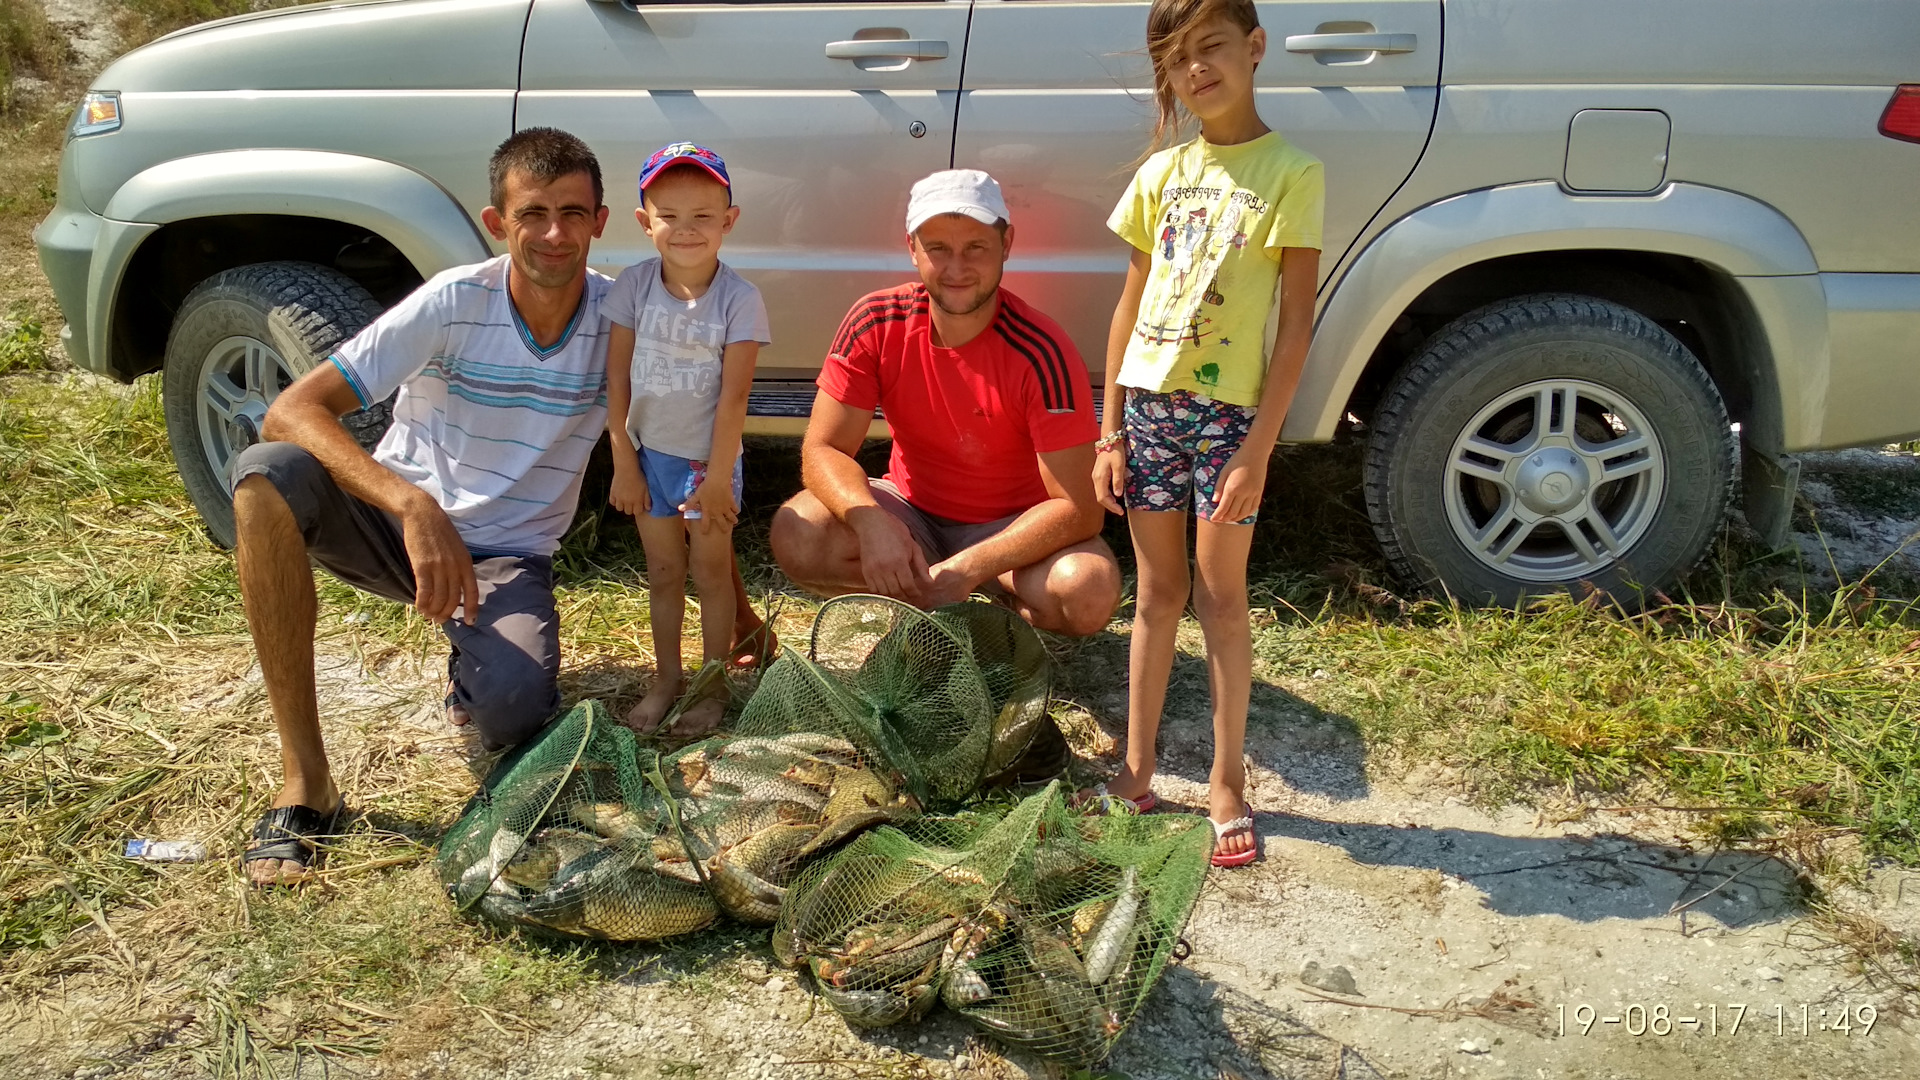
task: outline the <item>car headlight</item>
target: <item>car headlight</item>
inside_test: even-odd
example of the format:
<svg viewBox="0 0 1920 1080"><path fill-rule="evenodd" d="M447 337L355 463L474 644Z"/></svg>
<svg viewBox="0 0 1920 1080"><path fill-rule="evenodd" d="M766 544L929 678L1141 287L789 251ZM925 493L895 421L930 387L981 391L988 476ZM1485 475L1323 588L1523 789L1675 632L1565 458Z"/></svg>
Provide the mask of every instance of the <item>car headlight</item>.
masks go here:
<svg viewBox="0 0 1920 1080"><path fill-rule="evenodd" d="M75 114L69 129L69 139L112 132L119 129L122 124L118 92L89 91L85 96Z"/></svg>

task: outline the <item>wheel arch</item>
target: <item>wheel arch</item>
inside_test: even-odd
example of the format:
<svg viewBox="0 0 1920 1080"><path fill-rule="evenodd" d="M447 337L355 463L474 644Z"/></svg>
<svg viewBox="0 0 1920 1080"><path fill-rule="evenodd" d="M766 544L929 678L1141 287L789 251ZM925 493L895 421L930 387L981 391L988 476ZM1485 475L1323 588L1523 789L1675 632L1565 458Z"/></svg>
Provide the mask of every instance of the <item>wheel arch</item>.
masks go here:
<svg viewBox="0 0 1920 1080"><path fill-rule="evenodd" d="M315 262L342 270L387 305L441 269L485 259L492 253L472 221L448 192L423 174L394 163L345 154L298 150L242 150L191 156L157 165L131 178L109 201L88 284L89 336L112 373L126 380L160 367L173 313L194 285L220 271L256 262L291 260Z"/></svg>
<svg viewBox="0 0 1920 1080"><path fill-rule="evenodd" d="M1749 441L1775 449L1817 428L1826 377L1824 305L1779 303L1781 295L1821 289L1812 252L1791 222L1767 205L1721 189L1674 183L1653 197L1573 197L1553 182L1539 182L1473 192L1433 203L1400 219L1377 236L1336 281L1319 314L1313 347L1282 436L1291 441L1329 441L1349 410L1363 416L1383 386L1435 328L1487 302L1527 293L1573 290L1620 303L1672 329L1701 358Z"/></svg>

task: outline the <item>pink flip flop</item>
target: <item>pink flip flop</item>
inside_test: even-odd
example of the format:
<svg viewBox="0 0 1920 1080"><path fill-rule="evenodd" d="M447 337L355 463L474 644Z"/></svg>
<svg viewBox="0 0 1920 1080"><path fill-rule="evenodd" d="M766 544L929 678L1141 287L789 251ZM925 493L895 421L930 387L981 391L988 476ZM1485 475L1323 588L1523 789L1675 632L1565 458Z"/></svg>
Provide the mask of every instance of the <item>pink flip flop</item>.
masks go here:
<svg viewBox="0 0 1920 1080"><path fill-rule="evenodd" d="M1224 868L1235 868L1245 866L1256 860L1259 854L1259 840L1254 828L1251 808L1243 803L1245 813L1241 816L1224 823L1209 820L1215 835L1215 849L1210 858L1211 865ZM1219 849L1221 841L1229 834L1243 831L1247 833L1253 842L1245 851L1233 853L1222 853Z"/></svg>

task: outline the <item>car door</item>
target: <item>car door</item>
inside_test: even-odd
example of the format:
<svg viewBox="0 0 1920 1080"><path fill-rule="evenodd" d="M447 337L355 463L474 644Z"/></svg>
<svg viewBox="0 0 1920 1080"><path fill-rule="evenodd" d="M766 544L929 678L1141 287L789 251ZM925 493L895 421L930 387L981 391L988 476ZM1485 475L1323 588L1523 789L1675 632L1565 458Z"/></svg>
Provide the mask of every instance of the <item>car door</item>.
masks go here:
<svg viewBox="0 0 1920 1080"><path fill-rule="evenodd" d="M962 88L954 164L988 170L1006 187L1017 232L1008 285L1066 326L1095 372L1102 370L1107 331L1129 251L1104 225L1150 138L1154 119L1151 68L1145 53L1146 0L976 0ZM1433 121L1439 76L1441 9L1439 0L1270 0L1256 6L1269 46L1257 73L1257 101L1267 124L1325 162L1327 196L1322 282L1417 163Z"/></svg>
<svg viewBox="0 0 1920 1080"><path fill-rule="evenodd" d="M750 2L711 4L534 0L527 28L515 127L554 125L584 138L600 157L613 213L604 237L594 247L593 264L609 274L655 253L633 217L638 169L650 152L671 141L691 140L713 148L726 160L742 217L723 247L722 259L760 287L767 301L774 344L761 354L754 413L787 411L796 418L787 424L755 422L755 431L800 431L812 399L811 381L842 315L861 294L905 280L913 272L904 245L905 205L913 181L949 165L969 0L885 0L873 3Z"/></svg>

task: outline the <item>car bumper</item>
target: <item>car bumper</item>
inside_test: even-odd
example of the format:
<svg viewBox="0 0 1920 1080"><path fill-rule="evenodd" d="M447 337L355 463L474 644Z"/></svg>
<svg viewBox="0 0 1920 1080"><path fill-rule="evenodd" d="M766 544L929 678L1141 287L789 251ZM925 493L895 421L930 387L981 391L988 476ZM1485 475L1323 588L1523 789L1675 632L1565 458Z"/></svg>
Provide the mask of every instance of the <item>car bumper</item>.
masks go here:
<svg viewBox="0 0 1920 1080"><path fill-rule="evenodd" d="M88 282L92 259L103 219L87 210L58 205L33 233L42 270L52 287L66 324L60 335L68 359L77 366L105 374L115 374L106 368L104 350L90 349L86 334Z"/></svg>

